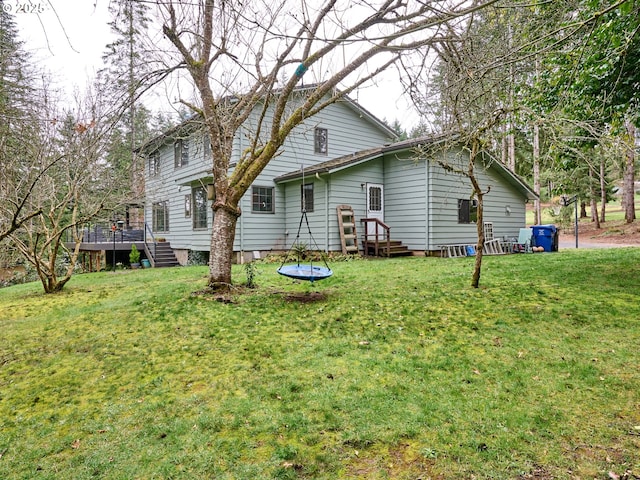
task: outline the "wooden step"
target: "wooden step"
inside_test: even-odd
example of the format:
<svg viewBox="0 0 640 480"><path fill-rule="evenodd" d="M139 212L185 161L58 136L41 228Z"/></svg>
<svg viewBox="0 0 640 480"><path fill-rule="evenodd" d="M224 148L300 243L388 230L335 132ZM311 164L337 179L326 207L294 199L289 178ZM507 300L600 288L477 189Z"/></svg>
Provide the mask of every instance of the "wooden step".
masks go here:
<svg viewBox="0 0 640 480"><path fill-rule="evenodd" d="M409 256L413 254L405 244L404 246L400 240L389 240L389 247L387 250L387 242L378 242L378 256L388 257ZM370 241L362 242L367 255L375 255L375 242Z"/></svg>
<svg viewBox="0 0 640 480"><path fill-rule="evenodd" d="M168 267L172 267L179 266L179 263L176 258L173 250L168 242L157 242L155 246L155 255L153 259L153 266L157 268ZM147 252L148 256L151 252Z"/></svg>

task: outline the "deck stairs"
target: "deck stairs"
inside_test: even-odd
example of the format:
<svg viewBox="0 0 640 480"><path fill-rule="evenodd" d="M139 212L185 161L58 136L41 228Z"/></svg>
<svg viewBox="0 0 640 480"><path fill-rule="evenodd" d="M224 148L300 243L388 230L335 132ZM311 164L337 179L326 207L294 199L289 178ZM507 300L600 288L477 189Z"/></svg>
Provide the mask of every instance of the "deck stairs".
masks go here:
<svg viewBox="0 0 640 480"><path fill-rule="evenodd" d="M391 257L406 256L410 256L414 253L409 250L407 246L402 244L400 240L392 240L389 226L377 218L364 218L360 220L364 225L364 234L362 244L364 255L369 256Z"/></svg>
<svg viewBox="0 0 640 480"><path fill-rule="evenodd" d="M378 243L378 249L377 256L386 257L411 256L412 253L405 244L404 246L400 240L389 240L388 245L386 241L382 241ZM376 256L376 246L375 241L367 240L363 240L363 248L366 256Z"/></svg>
<svg viewBox="0 0 640 480"><path fill-rule="evenodd" d="M155 244L147 245L145 243L145 252L153 267L157 268L164 267L170 267L179 266L179 264L173 250L168 242L156 242ZM155 252L151 251L155 249Z"/></svg>

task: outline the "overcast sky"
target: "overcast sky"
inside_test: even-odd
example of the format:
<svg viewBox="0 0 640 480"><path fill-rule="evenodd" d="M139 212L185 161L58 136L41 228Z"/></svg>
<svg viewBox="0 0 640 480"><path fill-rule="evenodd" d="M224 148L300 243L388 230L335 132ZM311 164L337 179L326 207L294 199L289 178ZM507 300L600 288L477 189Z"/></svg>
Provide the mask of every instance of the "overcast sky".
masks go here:
<svg viewBox="0 0 640 480"><path fill-rule="evenodd" d="M33 4L41 6L44 12L40 14L14 11L14 17L20 29L21 37L26 43L27 50L33 53L35 60L46 67L52 74L54 81L58 81L72 91L72 85L84 87L88 81L102 65L101 57L105 46L111 39L110 29L108 25L107 0L31 0ZM5 8L12 6L16 8L23 0L4 0ZM55 12L51 6L55 6Z"/></svg>
<svg viewBox="0 0 640 480"><path fill-rule="evenodd" d="M13 13L28 51L32 52L36 61L50 71L53 79L57 86L63 86L70 95L77 88L81 90L102 66L102 56L106 45L112 38L109 25L108 4L110 0L29 0L43 13L31 13L18 10L18 5L25 3L25 0L3 0L3 7ZM380 118L391 122L397 118L408 130L417 122L417 115L409 111L405 101L400 98L401 93L394 73L384 78L380 78L376 87L370 87L350 95L365 108Z"/></svg>

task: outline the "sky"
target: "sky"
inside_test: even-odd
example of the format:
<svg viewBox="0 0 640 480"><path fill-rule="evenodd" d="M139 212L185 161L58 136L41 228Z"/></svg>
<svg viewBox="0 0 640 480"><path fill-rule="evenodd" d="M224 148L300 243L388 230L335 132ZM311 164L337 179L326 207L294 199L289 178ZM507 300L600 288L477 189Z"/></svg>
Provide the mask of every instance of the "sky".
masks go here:
<svg viewBox="0 0 640 480"><path fill-rule="evenodd" d="M82 91L103 65L102 58L106 44L113 39L108 23L110 19L108 12L109 0L3 0L2 6L14 16L27 50L31 52L35 61L49 71L55 86L63 88L70 97L76 89ZM410 129L418 122L418 117L402 97L396 74L392 73L379 79L374 86L363 89L350 95L366 109L380 118L392 122L397 119L406 129ZM33 6L25 10L20 8L26 2ZM170 111L160 106L158 109Z"/></svg>
<svg viewBox="0 0 640 480"><path fill-rule="evenodd" d="M32 4L40 8L44 13L18 11L18 5L23 4L25 0L4 0L3 7L12 13L20 30L21 39L25 42L26 49L32 53L35 61L44 66L51 73L53 81L65 86L69 92L75 87L83 88L102 65L102 55L112 36L108 25L109 17L107 12L108 0L31 0Z"/></svg>

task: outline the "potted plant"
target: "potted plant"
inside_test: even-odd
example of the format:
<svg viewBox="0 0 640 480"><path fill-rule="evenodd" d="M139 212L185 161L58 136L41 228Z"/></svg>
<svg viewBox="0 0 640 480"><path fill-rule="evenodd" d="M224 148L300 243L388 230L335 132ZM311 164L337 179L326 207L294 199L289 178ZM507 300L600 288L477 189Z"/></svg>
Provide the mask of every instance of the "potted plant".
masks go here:
<svg viewBox="0 0 640 480"><path fill-rule="evenodd" d="M137 247L134 242L134 244L132 244L131 251L129 255L130 263L131 268L135 269L140 267L140 253Z"/></svg>

